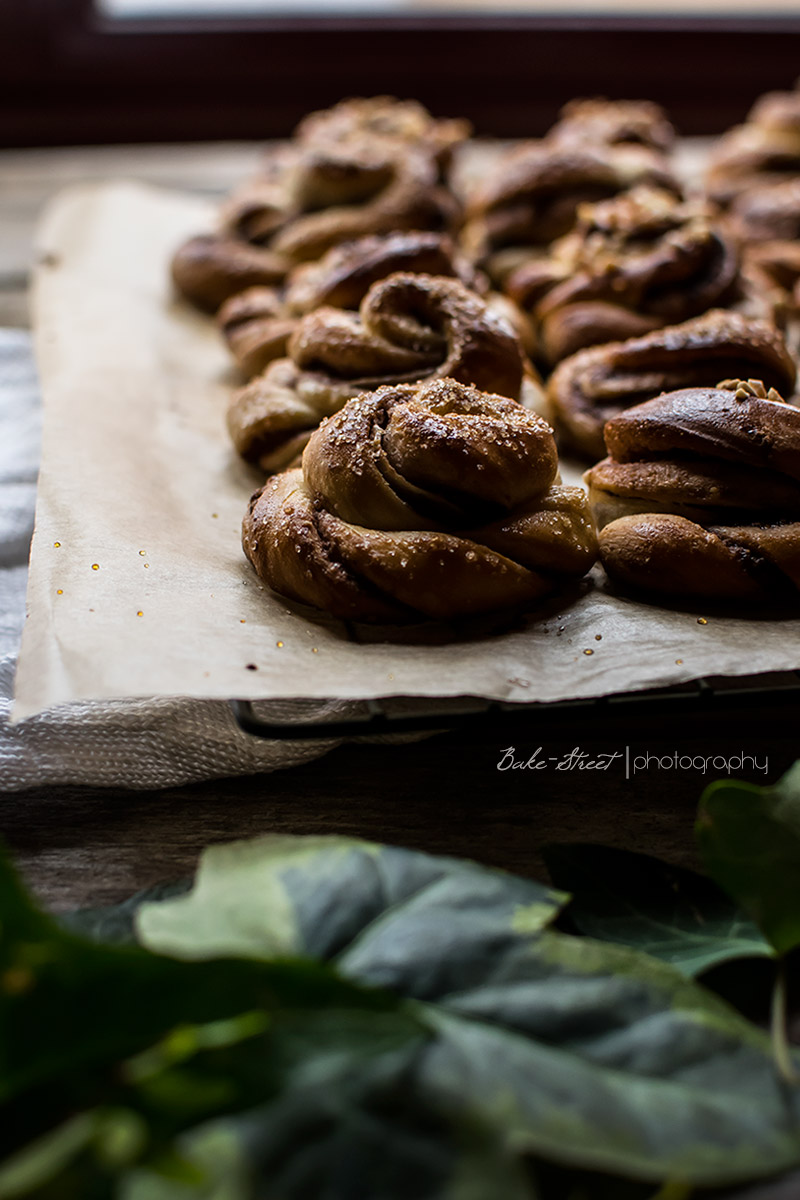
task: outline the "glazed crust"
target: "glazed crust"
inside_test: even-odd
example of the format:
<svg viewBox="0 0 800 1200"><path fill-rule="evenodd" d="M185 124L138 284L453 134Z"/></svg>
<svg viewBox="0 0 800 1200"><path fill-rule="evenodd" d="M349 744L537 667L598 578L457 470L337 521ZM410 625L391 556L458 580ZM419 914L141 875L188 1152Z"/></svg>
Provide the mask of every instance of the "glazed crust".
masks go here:
<svg viewBox="0 0 800 1200"><path fill-rule="evenodd" d="M631 462L677 453L710 457L780 472L796 480L800 479L800 409L756 395L740 395L734 389L689 388L662 396L621 414L606 424L605 434L608 453L616 462Z"/></svg>
<svg viewBox="0 0 800 1200"><path fill-rule="evenodd" d="M603 429L606 421L625 410L665 392L694 386L715 385L722 378L758 378L784 395L793 394L797 370L779 331L769 324L729 311L713 310L699 317L630 340L591 347L564 360L549 379L548 392L560 444L592 462L605 456Z"/></svg>
<svg viewBox="0 0 800 1200"><path fill-rule="evenodd" d="M265 372L232 397L228 422L233 441L242 456L268 470L280 470L292 463L322 418L334 414L349 398L387 383L411 382L430 377L448 377L516 399L524 398L525 356L510 326L492 313L483 300L456 280L433 276L398 273L372 286L356 314L327 307L309 314L300 322L289 343L289 357L272 362Z"/></svg>
<svg viewBox="0 0 800 1200"><path fill-rule="evenodd" d="M274 477L254 496L243 526L243 546L259 575L277 592L345 619L394 623L429 618L443 619L529 607L569 579L577 579L591 567L596 554L596 541L583 491L557 484L557 458L551 430L545 421L513 402L445 378L421 384L384 387L353 399L310 438L301 467Z"/></svg>
<svg viewBox="0 0 800 1200"><path fill-rule="evenodd" d="M601 528L599 543L602 562L610 577L623 585L671 597L712 597L751 601L797 600L800 583L800 411L782 403L774 391L768 397L761 383L733 381L723 389L684 389L648 402L606 423L608 458L586 473L592 510Z"/></svg>

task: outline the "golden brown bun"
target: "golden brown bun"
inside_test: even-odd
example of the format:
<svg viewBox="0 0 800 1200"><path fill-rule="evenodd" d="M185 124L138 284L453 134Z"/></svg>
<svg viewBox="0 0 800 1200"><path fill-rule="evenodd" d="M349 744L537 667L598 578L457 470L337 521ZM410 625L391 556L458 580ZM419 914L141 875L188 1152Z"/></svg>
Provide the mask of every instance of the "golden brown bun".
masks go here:
<svg viewBox="0 0 800 1200"><path fill-rule="evenodd" d="M591 507L601 529L599 540L602 562L609 576L625 586L673 597L711 597L767 601L790 598L796 604L800 575L800 411L783 403L775 391L767 393L759 381L731 381L717 389L687 389L659 397L610 420L605 427L609 457L586 473Z"/></svg>
<svg viewBox="0 0 800 1200"><path fill-rule="evenodd" d="M273 362L263 374L233 396L229 413L229 429L239 454L269 470L279 470L291 464L322 418L337 412L349 398L385 384L447 376L516 399L524 398L525 355L511 327L491 312L484 301L455 279L399 273L371 286L357 314L326 307L304 316L290 340L288 357Z"/></svg>
<svg viewBox="0 0 800 1200"><path fill-rule="evenodd" d="M431 231L401 231L361 238L335 247L317 262L299 265L287 279L286 310L295 315L302 315L324 305L356 310L372 284L395 272L402 271L458 278L475 292L484 293L488 290L488 280L468 263L449 236Z"/></svg>
<svg viewBox="0 0 800 1200"><path fill-rule="evenodd" d="M674 147L675 131L662 107L650 101L609 100L605 98L573 99L562 108L558 121L550 130L547 139L561 143L582 143L592 145L642 145L666 154Z"/></svg>
<svg viewBox="0 0 800 1200"><path fill-rule="evenodd" d="M800 276L800 241L777 240L756 242L747 245L744 250L744 260L748 269L760 271L777 288L781 290L782 301L790 315L797 312L797 301L793 293Z"/></svg>
<svg viewBox="0 0 800 1200"><path fill-rule="evenodd" d="M580 205L611 197L642 182L660 186L677 195L680 190L664 158L646 147L621 145L596 148L584 145L560 145L554 141L527 142L509 151L468 207L468 218L462 235L466 250L486 269L495 283L502 283L511 270L529 258L536 249L546 246L569 231L575 223Z"/></svg>
<svg viewBox="0 0 800 1200"><path fill-rule="evenodd" d="M356 310L372 284L398 271L457 277L475 290L486 292L489 283L464 260L449 237L434 232L410 231L383 235L374 235L334 247L318 262L298 265L289 275L283 291L258 289L233 298L219 311L218 320L234 357L247 379L259 373L273 360L286 355L289 338L297 326L302 315L324 306Z"/></svg>
<svg viewBox="0 0 800 1200"><path fill-rule="evenodd" d="M589 496L598 529L623 516L632 516L645 511L649 513L674 513L706 525L731 522L740 519L773 519L784 515L800 519L800 483L776 472L712 458L670 459L619 463L607 456L589 472Z"/></svg>
<svg viewBox="0 0 800 1200"><path fill-rule="evenodd" d="M576 229L554 247L548 261L537 260L516 270L507 281L507 291L531 317L537 329L541 359L553 364L587 346L637 337L667 325L673 325L717 307L761 303L761 315L772 317L774 308L770 285L763 281L761 295L756 294L755 283L742 271L738 246L712 219L706 207L695 202L677 203L669 193L644 186L603 203L582 207Z"/></svg>
<svg viewBox="0 0 800 1200"><path fill-rule="evenodd" d="M274 477L254 496L243 526L243 546L259 575L276 591L345 619L393 623L428 618L442 619L529 607L567 580L579 578L593 565L596 543L583 490L558 486L556 446L547 422L513 402L446 378L385 388L356 397L315 432L306 447L302 467Z"/></svg>
<svg viewBox="0 0 800 1200"><path fill-rule="evenodd" d="M665 392L691 387L716 385L720 378L758 378L788 397L794 390L797 369L780 332L768 323L725 310L712 310L704 315L639 337L588 348L564 360L552 374L547 388L560 445L593 462L605 456L604 422L621 412Z"/></svg>
<svg viewBox="0 0 800 1200"><path fill-rule="evenodd" d="M171 266L172 279L179 293L192 304L203 311L213 314L230 297L249 287L275 284L282 280L288 267L287 261L273 251L248 244L229 236L215 235L201 235L190 239L182 245L174 255Z"/></svg>

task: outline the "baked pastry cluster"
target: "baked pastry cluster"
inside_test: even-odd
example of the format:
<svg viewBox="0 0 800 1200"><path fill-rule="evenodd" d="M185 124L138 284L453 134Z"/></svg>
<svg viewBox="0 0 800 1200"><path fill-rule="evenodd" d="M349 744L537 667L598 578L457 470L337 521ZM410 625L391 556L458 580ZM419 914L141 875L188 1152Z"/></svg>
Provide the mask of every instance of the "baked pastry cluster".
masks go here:
<svg viewBox="0 0 800 1200"><path fill-rule="evenodd" d="M303 145L325 149L331 146L359 144L367 140L377 141L384 146L394 146L400 154L407 150L423 151L433 158L443 170L449 166L454 150L468 138L472 132L470 124L466 119L434 119L424 106L413 100L398 100L388 95L368 98L359 97L343 100L332 108L308 114L297 127L294 138Z"/></svg>
<svg viewBox="0 0 800 1200"><path fill-rule="evenodd" d="M633 336L680 322L715 307L742 306L761 315L772 316L769 287L744 273L737 243L716 225L707 206L698 200L680 202L664 190L640 186L611 200L580 207L576 229L555 243L548 255L532 260L513 271L506 283L507 292L533 320L541 360L551 366L584 347Z"/></svg>
<svg viewBox="0 0 800 1200"><path fill-rule="evenodd" d="M218 321L235 361L244 375L249 378L263 371L270 361L286 354L289 338L303 315L325 306L356 311L371 285L397 272L409 272L457 278L477 293L486 295L489 282L471 267L449 236L433 232L410 231L369 236L334 247L317 262L301 264L290 272L282 287L259 287L247 288L229 299L219 310Z"/></svg>
<svg viewBox="0 0 800 1200"><path fill-rule="evenodd" d="M462 234L464 248L500 287L515 268L574 228L581 204L611 197L644 183L666 189L676 197L681 189L665 156L646 146L620 142L601 146L576 138L564 141L558 139L524 143L508 152L470 202Z"/></svg>
<svg viewBox="0 0 800 1200"><path fill-rule="evenodd" d="M737 196L757 186L776 184L800 174L800 87L792 91L769 93L759 98L749 113L745 123L732 129L720 139L712 155L706 178L706 190L711 199L723 207L730 205Z"/></svg>
<svg viewBox="0 0 800 1200"><path fill-rule="evenodd" d="M800 303L796 290L800 272L800 253L797 242L800 231L800 89L800 85L792 91L771 93L761 97L753 107L744 124L731 130L720 139L711 159L705 182L708 195L727 215L729 227L744 247L746 257L769 275L785 292L785 301L791 312L797 313Z"/></svg>
<svg viewBox="0 0 800 1200"><path fill-rule="evenodd" d="M313 433L304 452L302 466L273 477L253 496L243 526L243 546L260 577L279 593L344 619L395 624L429 618L448 619L509 610L527 610L567 581L580 579L596 560L596 539L583 489L559 485L556 447L549 424L517 403L445 377L422 383L386 386L354 398Z"/></svg>
<svg viewBox="0 0 800 1200"><path fill-rule="evenodd" d="M228 430L238 454L273 478L256 495L245 523L245 549L262 577L280 593L346 618L390 622L531 606L559 581L586 572L596 547L581 492L560 487L550 421L562 450L597 464L587 476L607 572L649 595L758 597L790 587L800 482L773 449L794 437L799 412L783 401L795 395L800 288L800 91L764 96L743 125L721 139L701 190L686 192L671 158L676 135L664 111L652 102L581 99L567 104L547 136L501 151L466 149L468 123L435 118L418 103L385 97L349 100L303 119L291 140L266 153L260 175L227 199L216 232L192 239L174 255L173 276L182 295L216 318L243 383L229 401Z"/></svg>
<svg viewBox="0 0 800 1200"><path fill-rule="evenodd" d="M215 311L223 301L248 286L278 284L297 263L317 260L334 245L372 234L421 229L444 230L457 227L461 207L442 176L454 146L468 135L469 126L463 121L436 121L418 104L379 97L372 100L347 101L326 112L311 115L298 127L289 152L266 159L263 173L235 192L223 207L218 233L191 240L177 251L172 264L173 279L180 294L206 311ZM252 272L247 283L241 283L244 254Z"/></svg>
<svg viewBox="0 0 800 1200"><path fill-rule="evenodd" d="M767 391L761 381L730 380L713 389L691 388L668 393L613 418L604 426L608 456L586 474L591 507L599 529L599 547L604 568L612 580L656 597L701 599L714 598L754 602L797 601L800 588L800 410L787 405L774 389Z"/></svg>
<svg viewBox="0 0 800 1200"><path fill-rule="evenodd" d="M518 340L508 323L491 311L486 302L456 279L422 274L396 273L372 285L356 313L324 306L303 316L289 339L287 357L273 361L264 372L232 396L227 425L238 452L269 472L294 464L320 420L337 412L352 397L391 384L414 382L433 377L446 377L534 405L537 389Z"/></svg>
<svg viewBox="0 0 800 1200"><path fill-rule="evenodd" d="M674 148L676 137L675 131L661 106L649 101L610 100L603 98L579 98L569 102L562 108L558 120L547 135L550 142L562 144L580 144L596 146L637 145L668 155Z"/></svg>
<svg viewBox="0 0 800 1200"><path fill-rule="evenodd" d="M665 392L699 386L722 377L758 378L784 395L792 395L796 379L796 367L779 331L767 321L752 319L732 311L712 310L702 316L628 340L600 345L582 351L563 361L548 380L548 394L561 447L592 462L605 456L604 423L624 411Z"/></svg>

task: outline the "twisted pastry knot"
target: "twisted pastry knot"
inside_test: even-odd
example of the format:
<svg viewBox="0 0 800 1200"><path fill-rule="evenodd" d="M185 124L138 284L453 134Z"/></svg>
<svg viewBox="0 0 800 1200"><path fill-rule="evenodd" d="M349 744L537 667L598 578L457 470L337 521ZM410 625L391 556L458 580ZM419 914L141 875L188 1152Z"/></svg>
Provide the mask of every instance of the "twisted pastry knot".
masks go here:
<svg viewBox="0 0 800 1200"><path fill-rule="evenodd" d="M338 411L352 397L387 383L415 382L428 377L448 377L533 404L537 393L532 379L526 376L526 359L511 326L492 313L482 299L453 279L397 272L370 288L357 314L324 307L304 317L289 340L289 357L272 362L265 372L233 396L228 416L229 430L239 454L269 471L280 470L297 459L320 420Z"/></svg>
<svg viewBox="0 0 800 1200"><path fill-rule="evenodd" d="M730 224L735 236L744 242L796 241L800 236L800 178L792 178L775 184L761 184L736 197L731 206L730 215Z"/></svg>
<svg viewBox="0 0 800 1200"><path fill-rule="evenodd" d="M440 182L438 161L427 149L366 139L326 147L313 144L302 148L293 169L286 173L281 196L276 200L274 187L252 182L231 197L222 214L228 232L245 241L266 246L290 265L319 258L333 246L365 235L413 229L441 230L456 226L461 210L453 194Z"/></svg>
<svg viewBox="0 0 800 1200"><path fill-rule="evenodd" d="M436 121L419 104L379 97L346 101L332 109L310 115L298 126L292 143L272 149L264 159L260 174L237 190L222 208L220 232L191 240L176 253L171 270L176 287L184 297L204 311L215 312L224 301L247 287L278 285L296 263L317 259L333 245L369 234L411 229L453 228L460 218L460 206L443 179L453 149L471 133L466 121Z"/></svg>
<svg viewBox="0 0 800 1200"><path fill-rule="evenodd" d="M697 318L640 337L585 349L562 362L549 379L548 394L561 444L594 462L605 455L603 428L606 421L628 409L667 391L711 385L722 376L757 377L786 396L792 393L796 378L796 367L780 333L771 324L728 311L713 310Z"/></svg>
<svg viewBox="0 0 800 1200"><path fill-rule="evenodd" d="M310 114L303 119L295 131L295 137L306 145L327 149L330 145L358 144L368 140L376 140L384 145L391 144L403 151L409 147L426 150L440 166L447 167L454 150L470 136L472 130L469 121L462 119L434 119L425 107L413 100L401 101L389 95L369 98L352 98L342 101L330 109Z"/></svg>
<svg viewBox="0 0 800 1200"><path fill-rule="evenodd" d="M664 154L670 153L675 141L675 131L662 107L650 101L615 101L599 98L573 99L562 108L557 122L549 131L548 140L564 144L609 145L641 145Z"/></svg>
<svg viewBox="0 0 800 1200"><path fill-rule="evenodd" d="M705 207L692 201L677 205L673 197L661 190L642 188L604 203L583 207L577 229L555 246L549 260L523 266L508 279L507 292L531 316L538 333L541 358L552 364L584 347L640 335L700 314L715 306L746 304L757 314L772 317L774 308L768 284L759 285L742 270L738 246L713 224Z"/></svg>
<svg viewBox="0 0 800 1200"><path fill-rule="evenodd" d="M790 92L774 92L762 96L751 109L745 124L733 128L720 139L712 155L706 178L706 190L711 199L725 208L738 196L755 186L778 183L800 173L800 88Z"/></svg>
<svg viewBox="0 0 800 1200"><path fill-rule="evenodd" d="M590 503L600 528L600 554L608 574L625 585L671 596L715 597L765 601L788 597L796 604L800 587L800 411L785 404L773 388L768 393L761 381L729 380L714 389L687 389L659 397L610 420L605 428L609 457L586 473Z"/></svg>
<svg viewBox="0 0 800 1200"><path fill-rule="evenodd" d="M800 178L792 178L780 183L755 185L736 197L731 204L728 220L732 233L744 246L745 261L762 271L775 285L783 290L785 303L790 310L796 308L792 295L793 288L800 277Z"/></svg>
<svg viewBox="0 0 800 1200"><path fill-rule="evenodd" d="M253 498L243 524L243 548L259 575L277 592L345 619L395 623L424 618L448 618L531 606L563 582L584 575L596 558L596 541L583 489L563 487L557 482L557 453L548 423L511 401L444 378L420 384L384 387L354 399L315 432L304 453L302 467L271 478Z"/></svg>
<svg viewBox="0 0 800 1200"><path fill-rule="evenodd" d="M546 141L526 143L510 151L498 164L496 170L470 203L462 238L468 253L485 267L494 281L501 283L511 271L531 257L536 248L546 246L569 231L575 223L580 205L614 196L643 182L662 187L676 197L681 191L664 158L645 146L616 145L597 150L583 144L562 144Z"/></svg>
<svg viewBox="0 0 800 1200"><path fill-rule="evenodd" d="M231 236L210 234L193 237L179 247L172 260L171 267L172 280L179 294L200 310L213 314L232 296L250 287L275 285L284 278L288 265L286 259L271 250L249 244Z"/></svg>
<svg viewBox="0 0 800 1200"><path fill-rule="evenodd" d="M286 355L289 338L297 326L300 316L323 306L356 310L372 284L398 271L403 271L458 278L474 290L485 292L489 283L469 266L450 238L438 233L412 231L367 237L332 248L319 262L298 265L288 276L285 288L251 288L230 299L219 311L218 320L234 358L248 378L263 371L271 360Z"/></svg>

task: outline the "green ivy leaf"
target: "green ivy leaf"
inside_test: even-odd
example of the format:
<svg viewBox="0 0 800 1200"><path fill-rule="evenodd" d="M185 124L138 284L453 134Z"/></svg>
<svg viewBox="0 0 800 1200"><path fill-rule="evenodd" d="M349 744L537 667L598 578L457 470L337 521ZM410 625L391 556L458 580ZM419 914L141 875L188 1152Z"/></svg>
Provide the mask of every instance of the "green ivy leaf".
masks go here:
<svg viewBox="0 0 800 1200"><path fill-rule="evenodd" d="M14 1109L26 1108L28 1140L0 1169L0 1183L47 1163L34 1188L14 1193L34 1200L247 1200L267 1194L295 1200L323 1194L331 1200L481 1200L496 1193L506 1200L537 1200L531 1161L588 1179L716 1187L787 1170L800 1163L800 1090L777 1077L767 1036L669 964L630 948L556 933L552 925L566 898L547 887L469 863L338 838L268 838L207 851L191 891L109 913L77 916L68 933L21 900L15 940L40 932L72 966L43 989L36 1022L54 1021L41 1046L0 993L3 1050L16 1067ZM67 1112L91 1117L73 1149L62 1124ZM48 1110L45 1139L31 1143L42 1102L51 1093L60 1101ZM120 946L85 941L74 931L81 926L120 940ZM72 1039L68 1067L56 1052L67 1029ZM6 1044L23 1028L19 1059ZM142 946L126 945L132 922Z"/></svg>
<svg viewBox="0 0 800 1200"><path fill-rule="evenodd" d="M698 845L708 872L733 900L748 913L778 954L782 955L800 945L800 764L796 764L775 786L763 787L733 782L721 782L710 785L701 797L696 829Z"/></svg>
<svg viewBox="0 0 800 1200"><path fill-rule="evenodd" d="M688 976L695 976L716 965L734 958L771 955L771 948L755 925L713 881L688 869L673 866L648 855L588 844L545 846L543 853L550 875L557 887L571 893L567 914L581 934L638 949L672 964Z"/></svg>
<svg viewBox="0 0 800 1200"><path fill-rule="evenodd" d="M269 839L212 849L203 857L194 889L180 899L142 906L136 922L141 940L158 949L197 958L229 946L267 955L279 949L326 956L349 978L421 1002L423 1019L438 1035L415 1050L405 1069L406 1089L427 1107L455 1114L457 1122L495 1130L506 1145L557 1162L658 1182L673 1177L697 1184L717 1184L784 1169L800 1161L800 1091L785 1090L775 1071L768 1038L719 1000L667 964L634 950L553 933L544 915L545 888L470 864L447 864L407 852L339 839ZM743 1112L741 1094L752 1098Z"/></svg>
<svg viewBox="0 0 800 1200"><path fill-rule="evenodd" d="M441 938L450 956L462 945L465 961L478 976L508 941L516 945L522 936L536 933L554 920L569 897L542 884L469 862L337 837L268 836L256 840L212 846L204 852L191 892L169 902L142 904L136 919L139 937L148 947L183 958L205 958L214 953L257 956L303 955L335 961L366 937L374 938L384 931L395 945L397 954L421 972L428 955L436 959L436 940Z"/></svg>
<svg viewBox="0 0 800 1200"><path fill-rule="evenodd" d="M34 907L7 861L0 859L0 1159L0 1195L26 1194L14 1180L34 1179L42 1163L50 1162L49 1172L81 1179L75 1196L106 1195L99 1181L122 1168L108 1157L109 1146L120 1141L103 1115L106 1106L144 1122L147 1134L138 1154L145 1157L168 1145L177 1132L212 1116L260 1103L280 1091L284 1069L280 1039L287 1026L325 1020L329 1048L347 1032L346 1053L355 1050L348 1025L352 1012L369 1014L358 1042L362 1052L383 1054L387 1035L402 1044L430 1036L418 1017L394 997L344 981L332 967L313 961L230 959L188 963L157 955L139 946L96 944L66 930ZM253 1014L262 1033L263 1053L252 1060ZM87 1116L84 1124L72 1125L75 1112ZM156 1066L141 1074L150 1056ZM229 1071L231 1055L242 1065ZM245 1050L231 1051L230 1039Z"/></svg>

